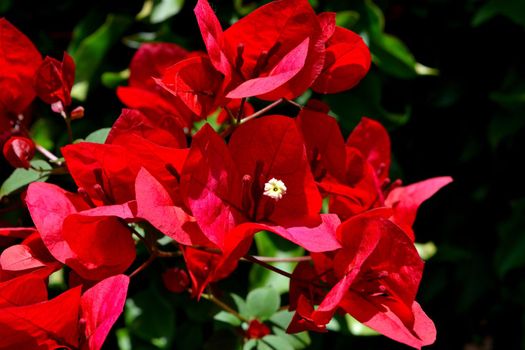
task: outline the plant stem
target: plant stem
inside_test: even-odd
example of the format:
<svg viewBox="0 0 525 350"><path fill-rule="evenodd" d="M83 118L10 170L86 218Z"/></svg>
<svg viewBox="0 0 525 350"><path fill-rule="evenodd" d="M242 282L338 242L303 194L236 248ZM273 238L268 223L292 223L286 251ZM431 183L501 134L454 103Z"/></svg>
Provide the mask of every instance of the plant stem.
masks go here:
<svg viewBox="0 0 525 350"><path fill-rule="evenodd" d="M238 313L238 312L228 305L219 299L217 298L209 291L209 293L207 294L202 293L201 297L202 297L216 304L216 305L224 310L229 313L233 315L242 321L247 322L249 322L249 320L243 316Z"/></svg>
<svg viewBox="0 0 525 350"><path fill-rule="evenodd" d="M129 276L131 278L135 276L139 273L145 269L153 262L156 257L155 253L149 256L149 257L145 262L132 272Z"/></svg>
<svg viewBox="0 0 525 350"><path fill-rule="evenodd" d="M265 113L284 102L286 100L282 98L278 100L265 107L258 111L245 118L240 122L243 123L256 118Z"/></svg>
<svg viewBox="0 0 525 350"><path fill-rule="evenodd" d="M239 124L240 124L242 117L244 114L244 106L246 102L246 98L242 98L241 100L239 109L237 115L236 120L238 125Z"/></svg>
<svg viewBox="0 0 525 350"><path fill-rule="evenodd" d="M310 256L290 257L278 257L258 256L251 256L254 258L260 261L265 262L293 262L310 261L312 260Z"/></svg>
<svg viewBox="0 0 525 350"><path fill-rule="evenodd" d="M264 261L260 260L257 258L253 256L249 255L245 255L244 258L246 260L259 265L267 269L282 275L286 277L291 279L293 275L289 273L276 267L269 264Z"/></svg>
<svg viewBox="0 0 525 350"><path fill-rule="evenodd" d="M35 146L36 150L52 162L54 162L58 160L58 157L56 156L52 153L39 144L35 144Z"/></svg>
<svg viewBox="0 0 525 350"><path fill-rule="evenodd" d="M68 136L69 142L71 145L73 142L73 136L71 124L71 120L70 116L66 114L67 113L63 111L60 113L63 118L64 118L66 124Z"/></svg>

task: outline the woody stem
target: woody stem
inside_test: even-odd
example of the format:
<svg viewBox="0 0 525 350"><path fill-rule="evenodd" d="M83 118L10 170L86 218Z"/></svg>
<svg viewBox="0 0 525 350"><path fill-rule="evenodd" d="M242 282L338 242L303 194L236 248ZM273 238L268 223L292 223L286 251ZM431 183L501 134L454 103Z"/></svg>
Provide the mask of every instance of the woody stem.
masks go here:
<svg viewBox="0 0 525 350"><path fill-rule="evenodd" d="M282 275L286 277L291 279L293 275L289 273L276 267L271 265L266 262L259 259L253 256L249 255L244 255L244 259L248 261L259 265L267 269Z"/></svg>
<svg viewBox="0 0 525 350"><path fill-rule="evenodd" d="M252 257L256 259L263 262L295 262L310 261L312 260L310 256L290 257L278 257L258 256L254 256Z"/></svg>

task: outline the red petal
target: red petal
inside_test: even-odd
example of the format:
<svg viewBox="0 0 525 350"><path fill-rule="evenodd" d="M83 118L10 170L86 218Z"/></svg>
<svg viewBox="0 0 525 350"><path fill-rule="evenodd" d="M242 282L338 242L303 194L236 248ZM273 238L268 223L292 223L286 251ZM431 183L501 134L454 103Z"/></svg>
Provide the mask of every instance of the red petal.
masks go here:
<svg viewBox="0 0 525 350"><path fill-rule="evenodd" d="M148 118L144 114L137 110L127 109L123 109L121 114L117 120L113 125L109 134L106 140L106 144L112 144L114 139L122 135L134 134L161 146L176 148L184 148L187 146L185 134L179 124L175 122L173 118L159 116L159 118L153 120Z"/></svg>
<svg viewBox="0 0 525 350"><path fill-rule="evenodd" d="M305 220L309 219L315 222L319 223L319 213L321 206L321 197L310 170L302 137L293 119L282 116L265 116L264 118L252 120L240 126L233 134L229 142L229 149L241 175L247 174L254 177L254 170L258 162L263 164L261 179L256 179L263 184L273 178L283 181L288 190L281 200L274 202L275 209L268 219L278 225L289 226L287 222L293 222L302 221L302 226L307 226ZM268 202L273 203L273 199L263 196L260 203L257 218L264 217L264 208Z"/></svg>
<svg viewBox="0 0 525 350"><path fill-rule="evenodd" d="M130 70L129 85L135 87L140 87L152 92L160 90L155 82L153 78L160 78L163 74L164 70L170 66L184 59L188 56L189 52L183 48L175 44L169 43L143 43L134 55L130 64Z"/></svg>
<svg viewBox="0 0 525 350"><path fill-rule="evenodd" d="M360 151L374 169L380 185L388 176L391 158L390 141L388 133L384 127L378 122L368 118L363 117L360 122L352 132L347 141L347 146L354 147Z"/></svg>
<svg viewBox="0 0 525 350"><path fill-rule="evenodd" d="M435 340L436 336L436 330L434 324L423 311L417 302L412 303L411 310L407 310L411 315L412 320L407 320L399 317L391 308L385 305L378 305L371 303L366 299L357 294L352 292L351 297L345 298L344 302L340 305L344 310L356 318L360 322L384 335L397 341L418 349L423 346L432 344Z"/></svg>
<svg viewBox="0 0 525 350"><path fill-rule="evenodd" d="M346 156L345 143L336 119L327 114L314 111L307 108L303 108L296 119L297 124L303 135L310 164L315 165L316 169L311 169L315 176L321 175L323 168L341 182L345 182L345 162ZM312 156L317 156L321 159L313 159Z"/></svg>
<svg viewBox="0 0 525 350"><path fill-rule="evenodd" d="M222 97L220 90L223 76L216 71L207 57L203 56L196 56L184 60L176 64L165 70L161 80L157 79L157 83L174 95L180 98L193 113L202 118L207 116L216 109L219 102Z"/></svg>
<svg viewBox="0 0 525 350"><path fill-rule="evenodd" d="M30 185L27 191L26 202L32 218L46 246L54 257L60 262L65 263L68 258L75 256L69 245L64 239L62 235L62 225L66 217L77 212L77 209L72 201L68 197L67 192L55 185L37 182Z"/></svg>
<svg viewBox="0 0 525 350"><path fill-rule="evenodd" d="M111 328L123 311L127 293L129 281L129 277L122 275L117 275L103 280L88 290L82 295L80 303L82 315L81 317L85 322L85 342L81 349L100 350Z"/></svg>
<svg viewBox="0 0 525 350"><path fill-rule="evenodd" d="M213 10L210 6L207 0L199 0L194 10L205 45L212 64L220 72L225 75L227 81L231 75L231 65L227 57L224 52L223 43L223 32L220 24Z"/></svg>
<svg viewBox="0 0 525 350"><path fill-rule="evenodd" d="M0 283L0 313L3 308L8 307L13 307L33 304L45 301L47 300L47 288L43 278L35 274L29 273L5 282Z"/></svg>
<svg viewBox="0 0 525 350"><path fill-rule="evenodd" d="M240 193L236 193L235 190L240 191L240 186L235 186L236 182L241 184L241 179L236 172L234 164L228 149L221 137L207 124L193 137L191 149L186 161L181 178L181 193L183 198L187 198L188 204L199 225L208 239L221 248L225 245L225 235L239 223L245 220L238 210L240 206Z"/></svg>
<svg viewBox="0 0 525 350"><path fill-rule="evenodd" d="M46 57L36 72L35 81L35 89L39 97L46 103L51 104L60 101L64 107L71 105L71 98L70 93L74 82L75 72L75 64L71 56L64 52L63 60L62 62L50 57Z"/></svg>
<svg viewBox="0 0 525 350"><path fill-rule="evenodd" d="M267 76L255 78L245 81L227 94L227 98L241 98L262 95L270 92L280 87L298 74L300 70L304 67L306 58L308 51L310 39L306 38L298 45L287 53L268 74Z"/></svg>
<svg viewBox="0 0 525 350"><path fill-rule="evenodd" d="M67 291L52 300L25 306L2 308L0 314L0 348L39 349L41 345L46 349L54 349L63 346L72 348L76 348L78 344L78 316L80 297L80 288L75 288Z"/></svg>
<svg viewBox="0 0 525 350"><path fill-rule="evenodd" d="M172 119L181 128L189 130L192 126L192 122L194 115L179 98L174 96L163 89L159 87L164 92L162 94L141 88L131 87L121 87L117 87L117 95L124 105L130 108L137 109L149 117L148 118L157 124L157 120Z"/></svg>
<svg viewBox="0 0 525 350"><path fill-rule="evenodd" d="M135 258L135 247L130 230L115 217L91 217L78 214L74 214L67 217L63 224L62 235L75 255L66 260L66 264L78 273L81 277L91 280L100 280L109 276L124 272L131 264Z"/></svg>
<svg viewBox="0 0 525 350"><path fill-rule="evenodd" d="M326 44L326 53L325 62L322 73L318 77L312 86L313 90L320 93L335 93L347 90L357 85L362 78L367 74L371 64L371 57L369 49L360 36L347 29L337 26L333 35Z"/></svg>
<svg viewBox="0 0 525 350"><path fill-rule="evenodd" d="M389 194L385 201L385 205L393 208L394 210L392 221L399 225L408 235L413 240L415 239L412 226L416 218L417 211L420 205L443 187L453 181L451 177L438 177L423 181L407 186L395 188Z"/></svg>
<svg viewBox="0 0 525 350"><path fill-rule="evenodd" d="M0 41L2 44L2 49L0 55L0 76L2 79L0 82L0 105L9 112L16 115L23 112L35 97L35 92L33 88L33 77L42 60L40 54L31 41L22 33L4 18L0 18Z"/></svg>
<svg viewBox="0 0 525 350"><path fill-rule="evenodd" d="M195 220L182 209L174 205L171 198L166 190L147 170L141 169L137 176L136 183L136 192L138 212L138 216L150 222L157 229L181 244L190 245L205 245L207 240L199 229L190 224Z"/></svg>
<svg viewBox="0 0 525 350"><path fill-rule="evenodd" d="M283 97L292 99L300 95L310 86L322 69L325 49L319 22L311 6L307 0L282 0L271 2L257 9L237 22L224 32L224 39L226 46L226 53L232 63L237 56L239 44L243 46L243 65L240 67L245 78L244 80L266 75L279 64L283 57L308 38L309 44L303 67L293 78L283 82L284 84L276 89L260 97L269 100L274 100ZM272 52L273 47L275 52L268 59L268 63L260 70L259 74L255 74L254 69L262 52Z"/></svg>
<svg viewBox="0 0 525 350"><path fill-rule="evenodd" d="M0 267L4 270L12 271L16 271L27 270L46 266L47 265L38 259L39 258L34 257L29 247L25 245L13 245L3 251L0 255Z"/></svg>

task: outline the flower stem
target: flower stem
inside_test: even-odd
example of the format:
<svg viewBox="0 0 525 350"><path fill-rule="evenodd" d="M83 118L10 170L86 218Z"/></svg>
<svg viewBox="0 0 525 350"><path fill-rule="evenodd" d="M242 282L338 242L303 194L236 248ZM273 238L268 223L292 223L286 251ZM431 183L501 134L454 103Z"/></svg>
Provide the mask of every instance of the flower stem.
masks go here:
<svg viewBox="0 0 525 350"><path fill-rule="evenodd" d="M155 260L156 256L156 255L153 254L149 256L149 257L145 262L132 272L129 276L131 278L135 276L139 273L145 269Z"/></svg>
<svg viewBox="0 0 525 350"><path fill-rule="evenodd" d="M285 271L269 264L268 263L250 255L246 255L245 254L244 259L248 261L259 265L267 269L282 275L286 277L291 279L292 278L292 274Z"/></svg>
<svg viewBox="0 0 525 350"><path fill-rule="evenodd" d="M249 322L249 320L245 317L240 314L235 310L231 307L219 299L217 298L209 291L208 295L204 293L200 296L212 302L222 309L238 318L240 320L245 322Z"/></svg>
<svg viewBox="0 0 525 350"><path fill-rule="evenodd" d="M278 257L258 256L251 256L254 258L260 261L265 262L293 262L310 261L312 260L310 256L290 257Z"/></svg>
<svg viewBox="0 0 525 350"><path fill-rule="evenodd" d="M58 159L59 158L46 149L41 145L39 144L35 144L35 146L36 150L44 156L50 161L52 162L56 162Z"/></svg>

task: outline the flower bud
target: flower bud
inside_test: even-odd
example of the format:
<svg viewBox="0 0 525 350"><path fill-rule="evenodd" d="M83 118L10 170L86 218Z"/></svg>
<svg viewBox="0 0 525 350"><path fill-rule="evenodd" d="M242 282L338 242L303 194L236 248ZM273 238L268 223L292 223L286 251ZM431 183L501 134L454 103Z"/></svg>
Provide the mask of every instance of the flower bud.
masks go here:
<svg viewBox="0 0 525 350"><path fill-rule="evenodd" d="M27 169L31 166L29 162L33 157L35 153L35 146L34 142L30 139L25 137L14 136L9 139L3 146L3 155L10 165L16 168L23 168Z"/></svg>

